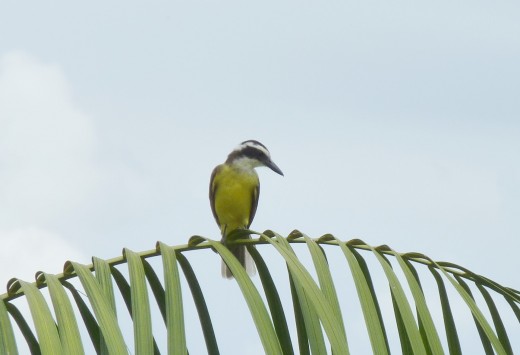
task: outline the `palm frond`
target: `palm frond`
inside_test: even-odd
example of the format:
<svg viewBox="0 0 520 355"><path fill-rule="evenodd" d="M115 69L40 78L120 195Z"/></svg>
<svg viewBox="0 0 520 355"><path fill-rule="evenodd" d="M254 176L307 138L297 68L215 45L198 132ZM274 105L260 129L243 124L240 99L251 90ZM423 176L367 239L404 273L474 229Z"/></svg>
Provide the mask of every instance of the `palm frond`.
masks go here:
<svg viewBox="0 0 520 355"><path fill-rule="evenodd" d="M520 322L520 293L452 263L437 262L420 253L399 253L387 246L371 246L358 239L344 242L329 234L316 239L294 230L286 239L274 232L237 231L231 242L248 246L259 274L258 280L251 279L230 251L219 242L199 236L191 237L187 245L172 246L159 242L154 250L137 252L125 249L121 257L109 260L94 258L91 266L67 261L63 274L55 275L38 271L35 283L12 278L8 284L7 293L0 295L0 354L16 354L22 342L34 354L83 354L89 347L99 354L160 354L160 348L171 354L187 354L190 334L185 317L193 318L193 314L187 314L186 297L194 303L208 354L219 354L217 329L206 301L206 295L186 253L208 249L216 251L232 271L258 332L258 337L266 354L348 354L358 341L352 333L351 317L346 310L357 307L364 320L364 328L374 354L389 354L395 344L399 344L401 352L419 354L461 354L464 346L452 303L464 304L471 314L484 351L488 353L513 354L513 328L503 320L513 315ZM287 266L286 281L291 294L280 292L279 270L268 267L263 254L269 252L282 260ZM338 275L350 277L358 299L344 299L339 295L346 286L338 281ZM166 345L157 339L157 324L152 320L158 316L164 327ZM306 245L312 263L304 263L297 245ZM133 351L129 351L127 326L124 317L131 319ZM20 311L14 303L23 296L30 311ZM332 253L343 258L345 268L329 262ZM435 306L433 299L438 299L442 322L436 321ZM380 291L381 275L389 289L388 295ZM258 235L257 239L243 240L239 233ZM391 339L389 329L398 329L398 339ZM388 318L388 304L392 305L393 321ZM435 286L436 291L425 290L424 283ZM283 306L286 299L292 300L292 309ZM129 314L120 313L123 305Z"/></svg>

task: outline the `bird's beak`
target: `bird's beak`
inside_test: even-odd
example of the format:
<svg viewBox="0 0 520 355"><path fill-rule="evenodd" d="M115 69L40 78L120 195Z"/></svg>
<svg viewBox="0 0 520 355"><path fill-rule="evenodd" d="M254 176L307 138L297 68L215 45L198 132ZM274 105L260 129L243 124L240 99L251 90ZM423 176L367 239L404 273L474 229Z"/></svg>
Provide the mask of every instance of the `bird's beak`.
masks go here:
<svg viewBox="0 0 520 355"><path fill-rule="evenodd" d="M282 176L284 176L283 172L281 170L272 160L268 160L265 164L265 166L269 167L271 170Z"/></svg>

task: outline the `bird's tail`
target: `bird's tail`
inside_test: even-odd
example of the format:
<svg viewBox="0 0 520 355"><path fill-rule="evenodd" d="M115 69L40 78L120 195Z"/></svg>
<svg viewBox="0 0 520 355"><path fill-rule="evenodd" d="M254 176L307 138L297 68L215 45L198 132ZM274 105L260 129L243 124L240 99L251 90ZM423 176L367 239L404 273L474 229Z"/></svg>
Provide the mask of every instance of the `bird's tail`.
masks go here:
<svg viewBox="0 0 520 355"><path fill-rule="evenodd" d="M252 258L245 245L235 245L233 246L227 246L233 255L237 258L240 263L245 269L248 275L253 276L256 272L255 266ZM221 270L222 276L228 279L232 279L234 277L233 274L224 261L222 261L222 265ZM222 243L226 245L226 235L224 235L222 239ZM247 239L250 239L250 236L247 236ZM255 246L249 246L254 247Z"/></svg>

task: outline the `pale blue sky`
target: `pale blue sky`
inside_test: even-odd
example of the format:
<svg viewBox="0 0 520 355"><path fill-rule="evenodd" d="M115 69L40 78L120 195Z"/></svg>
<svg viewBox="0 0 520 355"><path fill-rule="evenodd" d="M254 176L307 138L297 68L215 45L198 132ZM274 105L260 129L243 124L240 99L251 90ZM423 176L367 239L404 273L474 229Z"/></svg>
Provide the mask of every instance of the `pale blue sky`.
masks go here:
<svg viewBox="0 0 520 355"><path fill-rule="evenodd" d="M58 1L47 3L4 2L0 6L0 238L12 247L1 250L0 288L14 275L30 279L36 270L58 273L66 258L88 263L92 255L109 258L119 255L123 247L139 250L153 249L156 240L182 245L193 233L219 239L206 194L211 169L223 160L235 145L248 138L264 142L285 174L284 179L266 170L261 170L262 194L253 230L273 229L285 235L296 227L314 237L330 232L342 239L361 238L373 245L388 244L398 251L420 251L437 260L453 261L506 285L518 288L520 217L520 4L512 1L493 2L475 1L422 3L265 1L253 4L236 1L128 2L91 2L83 4ZM208 271L209 283L220 284L218 269ZM232 292L233 284L227 283L225 292Z"/></svg>

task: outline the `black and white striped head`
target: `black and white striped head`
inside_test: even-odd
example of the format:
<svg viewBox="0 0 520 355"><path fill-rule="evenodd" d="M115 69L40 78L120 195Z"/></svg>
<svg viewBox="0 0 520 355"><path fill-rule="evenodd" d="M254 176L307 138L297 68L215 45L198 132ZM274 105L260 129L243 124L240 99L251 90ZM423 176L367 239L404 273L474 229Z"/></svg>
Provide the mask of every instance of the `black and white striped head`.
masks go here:
<svg viewBox="0 0 520 355"><path fill-rule="evenodd" d="M283 176L281 169L271 160L270 152L268 150L263 144L255 140L247 140L238 145L228 156L225 164L231 164L242 167L246 169L252 169L258 167L265 166L277 173Z"/></svg>

